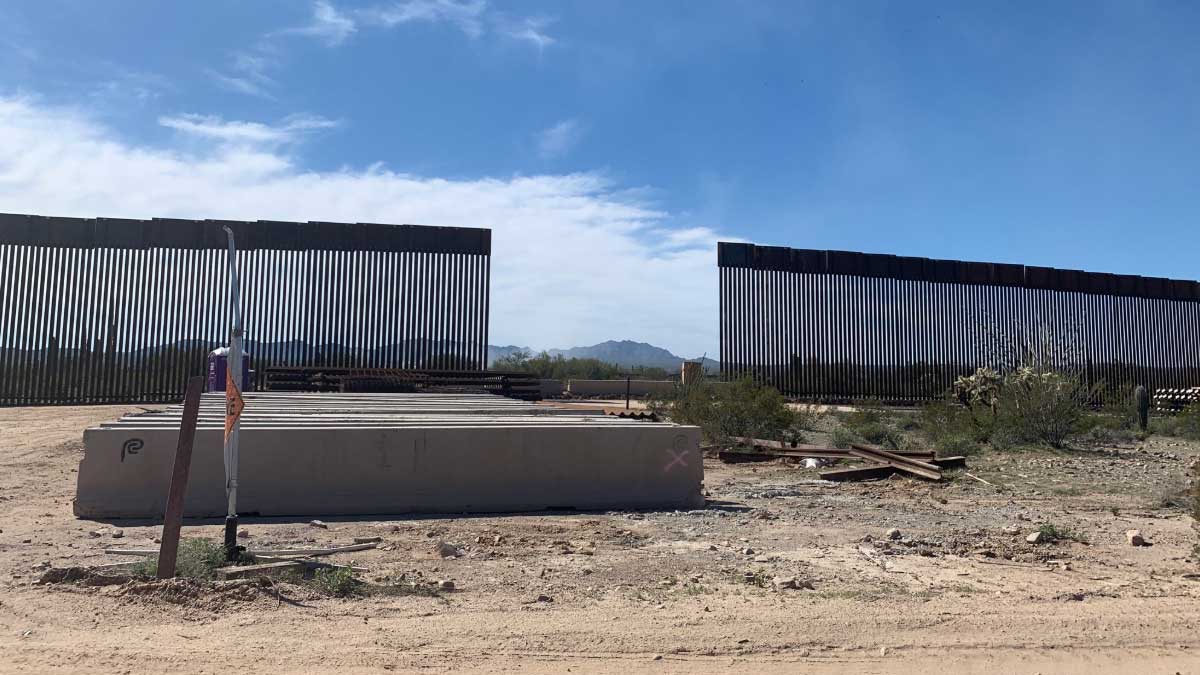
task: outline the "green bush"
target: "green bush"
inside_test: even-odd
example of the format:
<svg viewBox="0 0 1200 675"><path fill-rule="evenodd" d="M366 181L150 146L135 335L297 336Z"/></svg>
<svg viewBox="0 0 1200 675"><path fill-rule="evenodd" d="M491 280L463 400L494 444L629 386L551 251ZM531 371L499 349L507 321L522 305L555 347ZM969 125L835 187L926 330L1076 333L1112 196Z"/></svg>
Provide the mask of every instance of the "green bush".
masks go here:
<svg viewBox="0 0 1200 675"><path fill-rule="evenodd" d="M799 442L805 428L811 428L814 414L809 411L798 412L789 408L783 396L776 389L760 385L747 377L734 382L714 383L704 381L684 387L678 385L672 395L650 401L649 408L678 423L699 426L707 442L718 444L728 444L731 437L745 437L788 442Z"/></svg>
<svg viewBox="0 0 1200 675"><path fill-rule="evenodd" d="M943 435L933 443L933 448L938 455L943 456L950 456L971 455L979 452L982 446L971 437L959 435Z"/></svg>
<svg viewBox="0 0 1200 675"><path fill-rule="evenodd" d="M1003 429L1004 435L1018 442L1041 443L1056 448L1064 448L1068 438L1085 428L1085 413L1092 394L1078 375L1059 372L1036 366L1024 366L1006 376L1000 392L997 407L997 425Z"/></svg>
<svg viewBox="0 0 1200 675"><path fill-rule="evenodd" d="M176 576L199 579L211 579L215 577L215 571L226 565L225 549L222 545L208 539L185 538L179 542L176 565ZM158 556L147 556L145 560L134 568L135 573L151 576L157 576Z"/></svg>
<svg viewBox="0 0 1200 675"><path fill-rule="evenodd" d="M896 421L895 417L876 405L870 404L865 404L855 410L845 414L840 417L842 428L846 429L856 437L856 442L861 442L898 449L903 443L903 435L896 427Z"/></svg>
<svg viewBox="0 0 1200 675"><path fill-rule="evenodd" d="M1193 440L1200 440L1200 402L1193 402L1173 417L1156 419L1157 423L1155 427L1162 434Z"/></svg>
<svg viewBox="0 0 1200 675"><path fill-rule="evenodd" d="M1042 534L1044 540L1049 543L1060 541L1074 541L1086 544L1088 540L1083 534L1064 527L1059 527L1050 523L1039 525L1038 531Z"/></svg>
<svg viewBox="0 0 1200 675"><path fill-rule="evenodd" d="M928 404L921 409L917 424L919 431L935 445L948 438L961 439L966 438L977 444L987 443L991 438L996 425L996 418L990 408L971 408L955 403L952 399Z"/></svg>
<svg viewBox="0 0 1200 675"><path fill-rule="evenodd" d="M312 584L323 593L337 597L345 597L353 594L358 591L363 582L356 578L352 570L340 567L318 569L313 575Z"/></svg>
<svg viewBox="0 0 1200 675"><path fill-rule="evenodd" d="M844 449L848 448L853 444L859 442L860 439L852 432L844 427L839 426L831 434L831 441L832 447Z"/></svg>

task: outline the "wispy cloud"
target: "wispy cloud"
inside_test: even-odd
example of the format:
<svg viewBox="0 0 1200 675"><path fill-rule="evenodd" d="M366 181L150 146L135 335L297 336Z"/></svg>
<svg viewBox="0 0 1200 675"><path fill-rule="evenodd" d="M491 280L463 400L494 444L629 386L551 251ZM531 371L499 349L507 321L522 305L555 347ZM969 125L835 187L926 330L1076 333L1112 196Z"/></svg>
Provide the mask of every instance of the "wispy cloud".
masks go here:
<svg viewBox="0 0 1200 675"><path fill-rule="evenodd" d="M220 71L207 68L206 73L221 87L228 90L268 99L274 99L273 90L279 83L269 74L271 70L279 67L281 58L279 49L269 37L264 37L250 47L232 52L228 71Z"/></svg>
<svg viewBox="0 0 1200 675"><path fill-rule="evenodd" d="M577 146L586 131L582 124L576 119L567 119L537 133L536 142L538 153L543 159L554 159L564 156Z"/></svg>
<svg viewBox="0 0 1200 675"><path fill-rule="evenodd" d="M304 135L314 131L333 128L339 125L336 121L313 115L293 115L274 125L269 125L255 122L233 121L226 121L219 117L193 114L185 114L176 116L163 116L158 119L159 125L187 134L232 144L281 144L294 142Z"/></svg>
<svg viewBox="0 0 1200 675"><path fill-rule="evenodd" d="M690 229L671 237L670 215L594 173L462 179L416 176L375 168L317 172L296 165L275 141L289 122L271 125L178 116L169 120L188 135L187 142L162 146L131 142L77 110L54 108L29 100L0 98L0 201L8 211L67 216L174 217L437 224L492 228L493 238L491 333L495 342L547 347L628 338L660 344L684 355L716 352L716 301L718 297L714 230ZM293 122L291 126L324 128L325 121ZM629 301L643 296L653 288L654 303Z"/></svg>
<svg viewBox="0 0 1200 675"><path fill-rule="evenodd" d="M389 28L401 24L413 22L447 22L453 24L469 37L477 39L485 32L484 15L488 3L484 0L465 0L461 2L454 0L409 0L361 10L358 14L364 21Z"/></svg>
<svg viewBox="0 0 1200 675"><path fill-rule="evenodd" d="M503 22L499 29L501 33L512 39L527 42L535 46L540 53L547 47L554 44L558 41L549 35L545 29L554 21L548 18L540 17L526 17L514 23Z"/></svg>
<svg viewBox="0 0 1200 675"><path fill-rule="evenodd" d="M336 46L341 44L358 29L354 19L338 10L333 4L324 0L318 0L314 3L312 16L309 23L302 26L284 29L277 33L314 37L329 46Z"/></svg>
<svg viewBox="0 0 1200 675"><path fill-rule="evenodd" d="M490 34L536 47L539 53L560 42L546 31L554 19L540 16L513 19L491 9L486 0L405 0L355 9L341 10L329 0L318 0L312 4L310 20L305 24L269 31L253 47L233 53L231 63L224 69L209 68L204 71L217 85L227 90L272 100L279 83L269 73L280 67L283 44L290 37L312 38L329 47L341 46L362 29L390 30L402 25L420 23L452 25L472 40Z"/></svg>

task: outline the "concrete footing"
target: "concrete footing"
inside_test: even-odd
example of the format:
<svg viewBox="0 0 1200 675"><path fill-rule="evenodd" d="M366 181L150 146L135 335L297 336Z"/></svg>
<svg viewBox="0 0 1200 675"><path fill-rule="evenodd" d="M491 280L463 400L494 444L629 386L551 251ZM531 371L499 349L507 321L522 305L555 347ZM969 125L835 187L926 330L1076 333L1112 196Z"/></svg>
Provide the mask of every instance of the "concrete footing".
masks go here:
<svg viewBox="0 0 1200 675"><path fill-rule="evenodd" d="M244 515L283 516L359 514L506 512L569 508L580 510L701 507L703 471L698 428L584 415L486 395L388 394L279 394L249 394L242 424L238 511ZM88 518L162 518L178 435L180 411L177 406L164 412L133 415L85 432L85 455L79 467L75 515ZM223 397L206 395L202 407L185 507L187 517L213 517L225 514L225 476L222 458Z"/></svg>

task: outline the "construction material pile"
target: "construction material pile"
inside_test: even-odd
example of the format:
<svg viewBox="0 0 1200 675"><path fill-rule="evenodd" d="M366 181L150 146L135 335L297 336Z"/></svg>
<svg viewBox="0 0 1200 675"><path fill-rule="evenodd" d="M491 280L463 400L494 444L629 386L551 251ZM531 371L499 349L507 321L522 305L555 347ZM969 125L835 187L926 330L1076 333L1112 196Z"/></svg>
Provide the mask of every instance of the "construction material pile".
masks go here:
<svg viewBox="0 0 1200 675"><path fill-rule="evenodd" d="M487 394L342 394L248 393L241 421L241 450L238 492L239 512L246 515L382 514L416 512L505 512L553 509L693 508L702 505L703 469L697 428L555 409ZM164 410L130 415L84 432L85 452L79 471L75 513L81 517L162 518L179 431L182 405ZM222 394L206 394L202 399L184 511L187 517L219 516L225 513L225 476L222 455L226 403Z"/></svg>
<svg viewBox="0 0 1200 675"><path fill-rule="evenodd" d="M742 447L721 451L718 458L727 462L765 461L783 458L830 460L863 460L865 465L824 471L819 474L822 479L833 481L863 480L885 478L899 472L934 481L941 480L941 469L965 466L965 457L959 456L938 458L933 451L888 450L874 446L853 444L847 449L797 444L788 444L777 441L747 438L733 438Z"/></svg>

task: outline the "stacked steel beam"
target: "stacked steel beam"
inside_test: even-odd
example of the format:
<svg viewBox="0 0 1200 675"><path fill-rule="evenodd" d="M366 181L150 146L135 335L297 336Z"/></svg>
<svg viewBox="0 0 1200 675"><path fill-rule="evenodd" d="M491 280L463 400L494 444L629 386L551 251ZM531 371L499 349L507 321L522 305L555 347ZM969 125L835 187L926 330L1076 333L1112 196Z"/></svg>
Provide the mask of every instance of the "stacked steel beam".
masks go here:
<svg viewBox="0 0 1200 675"><path fill-rule="evenodd" d="M1088 384L1119 393L1141 384L1151 389L1200 385L1200 285L1196 282L1006 264L965 262L835 251L804 250L736 243L719 243L721 370L726 379L749 375L793 396L825 400L866 399L917 401L943 397L956 378L983 366L1002 370L1033 361L1078 373Z"/></svg>

